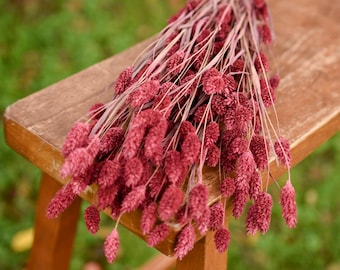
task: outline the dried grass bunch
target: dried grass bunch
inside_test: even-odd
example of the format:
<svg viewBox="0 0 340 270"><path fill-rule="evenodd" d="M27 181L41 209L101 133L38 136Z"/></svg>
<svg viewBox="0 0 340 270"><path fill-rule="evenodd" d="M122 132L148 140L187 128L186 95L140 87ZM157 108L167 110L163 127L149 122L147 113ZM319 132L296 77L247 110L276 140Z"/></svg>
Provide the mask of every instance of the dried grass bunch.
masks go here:
<svg viewBox="0 0 340 270"><path fill-rule="evenodd" d="M187 2L184 8L170 18L167 26L158 37L139 57L134 64L123 71L114 83L113 98L108 104L93 104L86 121L76 123L69 132L62 150L65 160L60 172L61 177L71 177L71 181L58 192L48 206L47 217L55 218L88 186L97 186L97 195L85 212L85 220L90 233L96 233L99 227L100 219L99 211L109 207L113 218L119 220L103 246L108 262L114 261L119 245L117 226L121 215L138 209L142 214L140 227L150 246L155 246L167 237L171 225L176 224L181 226L175 249L175 256L181 259L193 248L196 236L195 229L203 235L209 230L215 231L216 250L223 252L228 248L231 234L224 225L226 201L232 200L234 218L240 218L249 199L253 202L246 213L246 229L248 234L265 233L269 228L272 204L272 197L267 191L267 181L262 180L263 174L270 178L269 159L272 155L289 170L291 163L288 141L279 134L277 119L274 124L268 117L267 108L273 106L275 99L275 91L279 83L279 75L270 75L270 64L264 52L265 48L272 43L273 35L268 8L264 0L201 0ZM295 192L288 172L288 179L281 191L282 214L289 228L296 225ZM207 166L215 168L220 185L220 194L217 201L209 203L209 189L204 181L204 170Z"/></svg>

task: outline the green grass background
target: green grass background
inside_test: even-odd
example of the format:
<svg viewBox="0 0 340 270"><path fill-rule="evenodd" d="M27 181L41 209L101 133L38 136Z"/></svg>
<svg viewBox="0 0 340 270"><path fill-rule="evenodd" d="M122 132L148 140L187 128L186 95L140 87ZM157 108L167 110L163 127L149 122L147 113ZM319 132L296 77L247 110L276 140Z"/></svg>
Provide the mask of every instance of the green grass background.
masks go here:
<svg viewBox="0 0 340 270"><path fill-rule="evenodd" d="M184 0L103 0L99 1L85 0L38 1L32 0L0 0L0 111L3 116L4 108L19 99L60 80L116 53L157 32L165 26L167 17L175 12ZM271 229L265 236L246 237L242 220L231 221L232 238L228 265L230 269L322 269L335 270L340 268L340 134L337 134L294 169L292 174L297 193L299 221L297 228L289 231L284 225L278 205L274 207ZM17 233L33 226L35 206L38 191L40 172L25 160L5 145L2 118L0 117L0 138L0 269L8 270L23 269L30 250L17 251L10 245ZM103 229L99 235L94 237L86 231L83 220L80 220L70 269L81 269L86 262L94 261L102 265L102 269L134 269L156 252L123 228L120 228L122 245L117 261L112 265L106 265L102 250L103 236L113 226L113 222L103 216ZM270 190L277 201L279 195L277 185L271 185ZM283 184L283 178L278 182Z"/></svg>

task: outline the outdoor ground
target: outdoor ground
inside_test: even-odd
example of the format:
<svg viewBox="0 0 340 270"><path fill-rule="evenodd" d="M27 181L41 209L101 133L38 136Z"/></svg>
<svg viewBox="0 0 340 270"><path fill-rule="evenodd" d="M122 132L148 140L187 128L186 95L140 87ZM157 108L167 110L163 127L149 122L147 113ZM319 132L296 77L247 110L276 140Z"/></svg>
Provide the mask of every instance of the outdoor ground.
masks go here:
<svg viewBox="0 0 340 270"><path fill-rule="evenodd" d="M157 32L166 24L166 18L177 10L185 0L108 0L96 1L84 0L40 1L0 0L0 112L2 116L5 107L17 100L64 78L114 54ZM242 220L231 221L232 240L229 252L229 269L321 269L340 270L340 195L340 134L337 134L291 172L297 193L299 222L296 229L290 230L285 227L278 204L275 205L270 231L264 236L246 237ZM28 255L31 241L35 207L40 175L39 171L5 145L2 118L0 120L0 269L8 270L23 269ZM134 269L156 252L130 233L121 228L122 247L116 263L112 265L106 265L102 249L103 240L114 224L111 220L103 216L103 229L94 237L86 231L83 219L80 220L71 267L72 270L82 269L87 262L96 262L104 269ZM278 186L273 184L270 188L274 198L278 199ZM285 179L277 181L282 184Z"/></svg>

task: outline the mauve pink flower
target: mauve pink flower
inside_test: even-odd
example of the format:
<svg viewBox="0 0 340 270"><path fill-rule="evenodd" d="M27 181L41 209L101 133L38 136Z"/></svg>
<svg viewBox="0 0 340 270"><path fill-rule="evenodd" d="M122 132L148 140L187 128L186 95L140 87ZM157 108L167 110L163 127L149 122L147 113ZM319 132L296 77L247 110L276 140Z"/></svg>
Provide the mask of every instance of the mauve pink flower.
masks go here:
<svg viewBox="0 0 340 270"><path fill-rule="evenodd" d="M253 235L258 231L262 232L264 234L268 231L270 224L272 209L273 201L272 203L272 198L270 194L266 192L260 192L257 196L254 204L251 205L248 210L246 220L246 224L247 234L249 234Z"/></svg>
<svg viewBox="0 0 340 270"><path fill-rule="evenodd" d="M238 60L237 58L233 64L232 63L231 70L233 72L243 72L244 68L244 61L242 59L238 58Z"/></svg>
<svg viewBox="0 0 340 270"><path fill-rule="evenodd" d="M223 91L226 87L226 83L221 74L217 75L219 76L211 76L205 79L205 80L203 83L203 90L207 95L218 94L222 94Z"/></svg>
<svg viewBox="0 0 340 270"><path fill-rule="evenodd" d="M72 201L73 202L77 195L73 192L72 187L72 185L68 184L61 189L57 192L53 198L49 203L46 211L46 215L48 219L56 218L63 212L64 212L67 207L71 205Z"/></svg>
<svg viewBox="0 0 340 270"><path fill-rule="evenodd" d="M105 187L113 185L118 178L121 174L121 166L120 162L116 159L112 160L108 160L104 161L99 174L97 182L101 187L105 188Z"/></svg>
<svg viewBox="0 0 340 270"><path fill-rule="evenodd" d="M233 109L227 109L224 115L223 116L223 122L226 130L232 130L234 128L235 124L235 110Z"/></svg>
<svg viewBox="0 0 340 270"><path fill-rule="evenodd" d="M175 83L167 81L165 82L160 85L159 94L162 95L169 95L171 91L177 88L178 87Z"/></svg>
<svg viewBox="0 0 340 270"><path fill-rule="evenodd" d="M194 126L193 126L191 122L187 121L183 121L181 124L179 132L180 133L180 137L183 138L188 134L191 133L195 133L196 130Z"/></svg>
<svg viewBox="0 0 340 270"><path fill-rule="evenodd" d="M237 159L230 159L230 157L228 157L228 155L230 152L226 150L224 150L221 155L221 164L223 169L226 174L231 174L235 172L237 161Z"/></svg>
<svg viewBox="0 0 340 270"><path fill-rule="evenodd" d="M215 231L214 240L216 248L220 253L224 253L227 249L229 246L231 237L231 233L230 232L227 228L223 227Z"/></svg>
<svg viewBox="0 0 340 270"><path fill-rule="evenodd" d="M87 148L82 147L76 149L68 155L64 163L61 168L60 173L61 178L65 178L69 176L76 176L85 174L87 169L91 166L94 160L94 157L89 153Z"/></svg>
<svg viewBox="0 0 340 270"><path fill-rule="evenodd" d="M117 229L114 229L107 237L104 243L104 253L106 258L109 263L112 263L116 258L117 254L120 244L119 237Z"/></svg>
<svg viewBox="0 0 340 270"><path fill-rule="evenodd" d="M202 183L195 185L191 190L190 189L188 202L189 206L189 212L192 217L196 217L197 218L201 216L207 206L209 194L207 186Z"/></svg>
<svg viewBox="0 0 340 270"><path fill-rule="evenodd" d="M233 139L233 140L230 144L230 145L228 149L227 158L230 160L234 160L238 158L242 154L246 151L247 151L248 145L247 140L241 137L237 137Z"/></svg>
<svg viewBox="0 0 340 270"><path fill-rule="evenodd" d="M261 174L255 170L254 170L249 183L249 195L251 199L255 200L257 196L261 191L262 187L262 183Z"/></svg>
<svg viewBox="0 0 340 270"><path fill-rule="evenodd" d="M120 127L113 127L106 131L105 133L101 140L100 147L100 152L104 154L115 150L120 146L121 146L121 142L123 141L125 131Z"/></svg>
<svg viewBox="0 0 340 270"><path fill-rule="evenodd" d="M127 67L123 72L121 72L116 81L115 84L114 88L116 93L119 94L123 93L130 85L131 84L133 67L129 66L131 67Z"/></svg>
<svg viewBox="0 0 340 270"><path fill-rule="evenodd" d="M71 152L80 147L83 147L86 142L87 141L90 130L90 126L88 123L76 122L72 127L68 133L66 137L61 151L64 158L65 157L66 158Z"/></svg>
<svg viewBox="0 0 340 270"><path fill-rule="evenodd" d="M144 168L143 164L139 158L135 157L126 162L124 170L124 175L125 185L129 187L133 187L137 185L140 181L143 174Z"/></svg>
<svg viewBox="0 0 340 270"><path fill-rule="evenodd" d="M145 198L145 194L146 188L143 184L142 186L134 187L131 191L131 192L126 195L122 203L121 210L123 213L127 213L135 210L142 204Z"/></svg>
<svg viewBox="0 0 340 270"><path fill-rule="evenodd" d="M211 68L204 73L202 79L202 85L206 84L208 79L211 77L218 76L220 76L221 75L219 71L214 67Z"/></svg>
<svg viewBox="0 0 340 270"><path fill-rule="evenodd" d="M194 220L196 224L197 229L200 233L201 235L205 235L209 228L210 218L211 212L208 206L203 210L203 211L202 215L200 217L196 218L194 218Z"/></svg>
<svg viewBox="0 0 340 270"><path fill-rule="evenodd" d="M266 108L272 106L276 99L274 88L273 88L268 81L267 83L265 79L260 79L261 97L262 100Z"/></svg>
<svg viewBox="0 0 340 270"><path fill-rule="evenodd" d="M257 54L254 61L254 65L257 72L261 73L266 72L268 72L270 68L270 65L268 60L265 54L262 51Z"/></svg>
<svg viewBox="0 0 340 270"><path fill-rule="evenodd" d="M203 105L197 108L194 114L194 118L193 119L195 123L200 123L202 120L206 110L207 106L206 104Z"/></svg>
<svg viewBox="0 0 340 270"><path fill-rule="evenodd" d="M267 155L268 147L268 143L264 138L263 136L257 135L255 136L253 136L250 143L250 150L253 154L256 165L259 170L262 170L268 167L268 153Z"/></svg>
<svg viewBox="0 0 340 270"><path fill-rule="evenodd" d="M174 251L175 251L175 256L181 261L184 257L189 251L193 249L196 237L193 225L189 223L182 229L178 236Z"/></svg>
<svg viewBox="0 0 340 270"><path fill-rule="evenodd" d="M142 143L146 129L155 125L158 123L162 116L160 112L150 109L143 111L136 116L130 123L129 129L123 144L123 149L122 153L126 159L130 159L136 155Z"/></svg>
<svg viewBox="0 0 340 270"><path fill-rule="evenodd" d="M220 95L214 95L212 99L211 106L213 111L218 115L222 116L227 113L228 106L230 103L229 99L224 97Z"/></svg>
<svg viewBox="0 0 340 270"><path fill-rule="evenodd" d="M99 210L103 210L108 207L111 206L112 203L115 199L118 193L118 189L119 187L115 185L110 185L112 186L99 187L97 192L98 208Z"/></svg>
<svg viewBox="0 0 340 270"><path fill-rule="evenodd" d="M247 152L242 153L238 161L238 164L236 172L236 183L239 181L244 180L247 182L249 182L252 175L254 171L256 163L255 165L254 157L250 151L245 151Z"/></svg>
<svg viewBox="0 0 340 270"><path fill-rule="evenodd" d="M160 112L164 114L165 119L168 119L171 113L172 107L173 107L173 103L171 101L171 97L165 94L159 94L157 95L156 95L153 101L153 109Z"/></svg>
<svg viewBox="0 0 340 270"><path fill-rule="evenodd" d="M73 177L69 184L71 187L73 193L77 195L79 195L86 189L87 185L86 183L82 181L82 178L78 177Z"/></svg>
<svg viewBox="0 0 340 270"><path fill-rule="evenodd" d="M244 189L240 189L236 188L234 193L233 196L233 208L232 212L234 217L237 219L241 216L244 210L246 204L248 200L248 191Z"/></svg>
<svg viewBox="0 0 340 270"><path fill-rule="evenodd" d="M200 152L201 143L198 137L195 133L188 133L185 137L183 142L181 146L181 150L182 160L184 165L190 165L196 162L197 159Z"/></svg>
<svg viewBox="0 0 340 270"><path fill-rule="evenodd" d="M162 197L159 202L158 208L158 212L159 218L163 221L167 221L173 218L176 212L177 212L181 205L183 201L184 197L183 193L181 189L174 185L170 185L165 191Z"/></svg>
<svg viewBox="0 0 340 270"><path fill-rule="evenodd" d="M165 177L164 170L158 169L152 176L148 185L149 191L149 193L151 197L156 199L157 195L158 197L166 180Z"/></svg>
<svg viewBox="0 0 340 270"><path fill-rule="evenodd" d="M220 158L221 153L219 148L214 144L210 146L207 152L206 160L206 164L210 167L216 167L218 165Z"/></svg>
<svg viewBox="0 0 340 270"><path fill-rule="evenodd" d="M85 209L84 216L86 226L89 232L90 232L93 234L94 234L98 231L99 227L100 219L100 213L97 208L93 205L90 205Z"/></svg>
<svg viewBox="0 0 340 270"><path fill-rule="evenodd" d="M275 90L278 86L280 82L280 78L279 75L274 75L270 78L269 82L271 87Z"/></svg>
<svg viewBox="0 0 340 270"><path fill-rule="evenodd" d="M253 112L251 111L246 107L242 105L238 104L235 109L235 123L236 125L243 133L247 131L249 124L252 119L253 115Z"/></svg>
<svg viewBox="0 0 340 270"><path fill-rule="evenodd" d="M234 179L230 177L226 177L221 183L220 190L222 196L228 198L232 196L235 191L235 181Z"/></svg>
<svg viewBox="0 0 340 270"><path fill-rule="evenodd" d="M225 88L223 92L222 90L222 94L226 97L227 97L229 93L236 91L237 87L237 83L234 78L231 74L224 74L223 76L225 83L226 87Z"/></svg>
<svg viewBox="0 0 340 270"><path fill-rule="evenodd" d="M183 172L183 167L181 157L181 153L175 150L171 150L167 152L164 163L164 167L165 173L171 183L176 184L181 176Z"/></svg>
<svg viewBox="0 0 340 270"><path fill-rule="evenodd" d="M168 71L170 76L179 74L181 72L183 60L185 56L185 52L182 50L178 50L171 56L169 58L166 64L167 64L167 71Z"/></svg>
<svg viewBox="0 0 340 270"><path fill-rule="evenodd" d="M154 165L159 166L162 160L163 156L163 149L162 142L165 136L167 130L168 124L166 119L162 117L158 123L154 127L150 128L146 136L145 135L144 151L144 155L151 160Z"/></svg>
<svg viewBox="0 0 340 270"><path fill-rule="evenodd" d="M157 203L155 202L151 202L150 204L143 209L141 219L141 230L145 235L150 233L150 232L154 226L157 220Z"/></svg>
<svg viewBox="0 0 340 270"><path fill-rule="evenodd" d="M211 121L206 127L204 139L204 147L208 148L216 143L220 135L220 131L218 123L215 122L215 121Z"/></svg>
<svg viewBox="0 0 340 270"><path fill-rule="evenodd" d="M293 186L290 181L287 181L285 185L281 190L280 199L280 203L282 210L282 215L285 220L286 223L289 228L293 228L296 226L297 222L297 216L296 201L295 190Z"/></svg>
<svg viewBox="0 0 340 270"><path fill-rule="evenodd" d="M264 44L269 45L272 43L272 36L270 28L267 24L263 24L262 26L259 26L259 30L258 28L259 34L261 38L264 43Z"/></svg>
<svg viewBox="0 0 340 270"><path fill-rule="evenodd" d="M169 234L170 232L169 227L166 223L162 223L154 227L154 229L148 234L146 242L147 242L147 245L153 247L157 245L163 241Z"/></svg>
<svg viewBox="0 0 340 270"><path fill-rule="evenodd" d="M219 201L210 206L210 216L209 229L215 231L219 229L223 224L224 217L225 211L224 206L221 201Z"/></svg>
<svg viewBox="0 0 340 270"><path fill-rule="evenodd" d="M160 84L158 80L154 80L150 81L147 81L142 84L130 94L128 100L129 100L132 107L136 108L140 107L153 99L157 94L159 92Z"/></svg>
<svg viewBox="0 0 340 270"><path fill-rule="evenodd" d="M280 136L278 140L274 143L274 147L275 153L279 161L286 167L290 168L291 166L291 162L290 147L289 143L284 137Z"/></svg>

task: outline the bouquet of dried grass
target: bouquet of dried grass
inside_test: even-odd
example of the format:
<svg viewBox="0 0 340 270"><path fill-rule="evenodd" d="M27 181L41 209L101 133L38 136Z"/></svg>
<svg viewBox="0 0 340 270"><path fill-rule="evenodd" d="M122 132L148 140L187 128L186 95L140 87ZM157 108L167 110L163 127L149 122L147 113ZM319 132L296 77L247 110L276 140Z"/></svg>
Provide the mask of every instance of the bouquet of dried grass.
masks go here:
<svg viewBox="0 0 340 270"><path fill-rule="evenodd" d="M89 186L97 186L97 195L85 212L85 219L88 230L95 234L99 228L100 218L99 211L110 207L112 216L118 220L115 227L104 243L104 251L109 262L114 261L120 244L117 229L120 217L126 213L137 210L142 211L141 228L150 246L155 246L167 237L170 225L177 224L181 226L175 247L175 256L181 259L193 248L196 236L195 227L202 236L209 230L215 231L216 250L223 252L228 248L231 234L224 224L226 202L231 200L233 217L240 218L249 199L252 203L246 214L246 230L248 234L265 233L269 228L272 204L272 197L267 191L267 180L262 179L263 175L270 178L269 159L272 155L288 169L288 179L281 191L282 214L289 228L296 225L295 191L291 183L289 171L291 161L288 141L280 135L278 121L274 123L268 117L267 108L273 106L276 89L279 83L279 75L270 74L270 64L264 51L273 40L270 15L265 0L200 0L187 2L184 8L170 18L168 24L153 43L140 55L134 64L123 71L114 83L113 98L108 104L93 104L85 120L75 123L67 136L62 150L65 160L60 172L61 177L71 177L71 181L58 192L48 206L47 215L50 219L56 217L70 205L74 198ZM209 190L203 179L205 167L215 168L220 186L218 200L209 205Z"/></svg>

